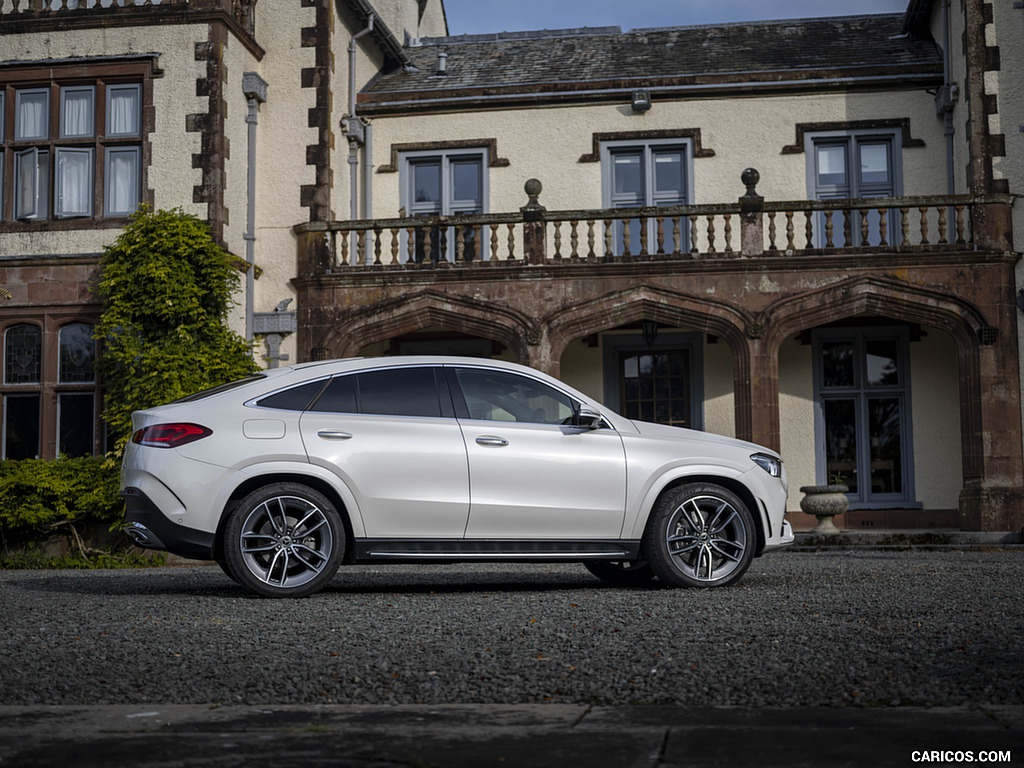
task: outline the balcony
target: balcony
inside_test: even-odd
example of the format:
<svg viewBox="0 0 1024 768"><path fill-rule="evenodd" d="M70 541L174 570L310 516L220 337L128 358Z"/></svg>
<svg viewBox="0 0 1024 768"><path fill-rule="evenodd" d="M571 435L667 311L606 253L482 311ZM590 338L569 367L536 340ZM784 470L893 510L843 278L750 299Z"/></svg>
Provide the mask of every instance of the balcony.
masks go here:
<svg viewBox="0 0 1024 768"><path fill-rule="evenodd" d="M529 200L519 211L493 214L318 222L299 225L295 230L304 244L300 249L300 274L353 277L399 271L440 271L453 268L480 270L585 265L658 265L673 272L698 262L756 259L759 269L780 257L907 257L985 251L1001 253L1009 250L1009 196L982 197L966 195L833 200L765 201L755 191L756 178L748 176L748 192L735 203L643 208L549 211L540 204L541 183L532 179L525 185Z"/></svg>

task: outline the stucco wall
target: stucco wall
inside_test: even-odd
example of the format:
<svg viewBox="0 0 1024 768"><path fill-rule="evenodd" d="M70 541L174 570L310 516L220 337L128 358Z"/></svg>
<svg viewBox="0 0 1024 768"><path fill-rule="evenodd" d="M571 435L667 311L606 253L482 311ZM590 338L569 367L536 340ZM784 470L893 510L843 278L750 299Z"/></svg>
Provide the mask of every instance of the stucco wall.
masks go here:
<svg viewBox="0 0 1024 768"><path fill-rule="evenodd" d="M962 465L956 342L947 334L937 329L926 329L926 335L918 342L910 343L911 367L911 388L915 487L917 499L928 509L956 509L962 485Z"/></svg>
<svg viewBox="0 0 1024 768"><path fill-rule="evenodd" d="M714 157L697 158L693 164L695 203L732 202L745 192L739 176L746 167L754 166L762 173L758 192L768 199L786 200L807 198L806 155L782 153L783 147L796 142L796 124L910 117L912 137L922 139L926 146L903 149L904 193L911 195L945 192L945 154L941 123L935 117L932 97L923 90L872 94L825 94L736 99L697 99L672 103L657 102L649 112L637 116L625 104L542 109L483 111L411 117L379 117L374 120L374 166L390 163L391 144L495 138L498 156L509 160L509 167L490 169L490 212L517 210L525 203L524 181L535 176L545 185L539 201L550 210L602 207L601 164L579 162L580 156L592 152L594 133L701 128L703 148L714 150ZM375 174L375 212L396 212L399 204L398 173Z"/></svg>
<svg viewBox="0 0 1024 768"><path fill-rule="evenodd" d="M808 344L801 344L795 337L783 341L779 351L779 382L780 438L781 455L786 464L790 491L787 505L789 510L799 510L800 486L815 484L814 396L813 381L812 347Z"/></svg>

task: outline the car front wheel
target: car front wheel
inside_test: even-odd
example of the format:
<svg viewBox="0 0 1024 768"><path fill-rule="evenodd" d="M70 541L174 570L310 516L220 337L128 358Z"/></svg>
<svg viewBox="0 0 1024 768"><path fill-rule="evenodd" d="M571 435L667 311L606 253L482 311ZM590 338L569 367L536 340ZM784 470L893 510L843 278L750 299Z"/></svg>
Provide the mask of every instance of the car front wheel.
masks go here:
<svg viewBox="0 0 1024 768"><path fill-rule="evenodd" d="M726 488L713 484L694 483L677 487L663 495L655 505L644 538L644 549L653 570L662 582L673 586L694 587L722 587L737 581L747 570L753 557L756 539L753 517L741 499Z"/></svg>
<svg viewBox="0 0 1024 768"><path fill-rule="evenodd" d="M345 535L340 516L332 503L322 494L303 485L292 483L276 483L253 492L230 514L225 530L224 548L227 569L236 581L251 591L266 597L302 597L317 591L327 584L336 572L345 548Z"/></svg>

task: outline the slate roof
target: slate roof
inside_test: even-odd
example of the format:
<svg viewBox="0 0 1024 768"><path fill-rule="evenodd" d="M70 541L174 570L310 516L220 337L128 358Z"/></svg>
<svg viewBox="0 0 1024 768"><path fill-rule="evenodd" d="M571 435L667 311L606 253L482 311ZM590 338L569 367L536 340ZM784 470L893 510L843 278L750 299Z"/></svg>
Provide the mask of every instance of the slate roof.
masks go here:
<svg viewBox="0 0 1024 768"><path fill-rule="evenodd" d="M428 98L430 92L473 93L534 90L583 90L588 83L645 84L674 81L743 80L768 81L833 77L856 77L860 71L889 74L942 72L941 56L933 42L904 35L902 13L669 28L637 29L622 33L617 27L518 33L425 38L406 48L413 70L387 73L367 88L361 100L376 102L395 100L401 94L414 94L416 99ZM447 52L446 75L438 76L438 52Z"/></svg>

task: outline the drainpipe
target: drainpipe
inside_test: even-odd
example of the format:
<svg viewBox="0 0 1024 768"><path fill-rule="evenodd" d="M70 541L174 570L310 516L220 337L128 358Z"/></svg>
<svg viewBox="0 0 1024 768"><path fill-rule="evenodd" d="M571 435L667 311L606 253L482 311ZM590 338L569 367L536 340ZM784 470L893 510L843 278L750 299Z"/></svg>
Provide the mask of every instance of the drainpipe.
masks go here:
<svg viewBox="0 0 1024 768"><path fill-rule="evenodd" d="M372 210L372 183L373 175L372 152L372 126L368 121L365 125L364 156L364 179L363 202L363 217L370 220L373 217Z"/></svg>
<svg viewBox="0 0 1024 768"><path fill-rule="evenodd" d="M958 88L951 83L950 19L950 0L943 0L943 46L944 84L943 89L946 95L946 103L944 107L944 115L945 133L947 145L947 194L951 195L955 194L954 140L955 130L953 115L953 106L958 94Z"/></svg>
<svg viewBox="0 0 1024 768"><path fill-rule="evenodd" d="M365 124L356 114L356 41L373 31L375 14L371 13L367 21L367 27L352 37L348 46L349 60L349 108L347 117L343 121L343 130L349 141L349 154L348 161L350 172L350 219L359 219L358 210L358 159L359 146L365 141Z"/></svg>
<svg viewBox="0 0 1024 768"><path fill-rule="evenodd" d="M266 102L267 84L256 72L244 72L242 83L242 89L248 101L248 112L246 118L248 129L247 168L247 203L246 230L243 236L245 243L245 258L247 263L245 301L245 329L247 342L254 338L254 273L255 225L256 157L256 147L258 104Z"/></svg>

